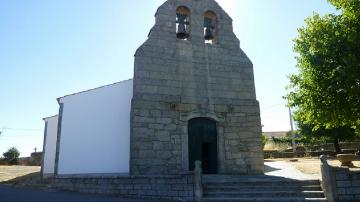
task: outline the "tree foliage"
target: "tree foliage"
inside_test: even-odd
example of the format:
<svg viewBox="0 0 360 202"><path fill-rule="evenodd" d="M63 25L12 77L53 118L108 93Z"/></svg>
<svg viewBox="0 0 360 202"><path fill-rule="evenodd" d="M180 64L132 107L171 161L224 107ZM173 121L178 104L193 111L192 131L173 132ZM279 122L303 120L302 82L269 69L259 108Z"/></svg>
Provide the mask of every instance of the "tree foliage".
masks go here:
<svg viewBox="0 0 360 202"><path fill-rule="evenodd" d="M11 148L6 152L4 154L3 152L4 160L7 162L11 165L13 165L17 164L18 159L20 155L20 153L17 148L13 147Z"/></svg>
<svg viewBox="0 0 360 202"><path fill-rule="evenodd" d="M341 150L340 146L339 141L348 141L359 140L359 138L355 135L355 131L353 128L344 126L345 127L340 127L328 129L323 127L315 129L313 125L309 124L305 124L300 122L298 122L298 136L305 140L305 141L312 142L321 142L325 143L326 142L330 142L334 143L334 146L336 153L341 153Z"/></svg>
<svg viewBox="0 0 360 202"><path fill-rule="evenodd" d="M265 134L263 132L262 137L262 143L263 149L265 147L267 140L267 138Z"/></svg>
<svg viewBox="0 0 360 202"><path fill-rule="evenodd" d="M324 144L329 142L331 141L333 141L325 136L315 136L313 135L311 130L310 129L311 134L307 133L305 134L301 132L301 128L293 133L295 133L295 141L297 145L311 146L315 145ZM292 143L292 136L290 130L285 137L272 137L271 140L273 143L278 144L286 144L290 146Z"/></svg>
<svg viewBox="0 0 360 202"><path fill-rule="evenodd" d="M356 136L354 128L345 127L330 129L321 128L314 130L314 127L310 124L304 124L300 122L298 124L298 130L295 131L295 140L296 144L306 146L311 146L324 144L329 143L334 143L334 148L337 153L341 153L341 149L340 146L339 141L360 141L360 137ZM290 131L283 137L271 137L271 141L276 144L283 144L292 145L292 136Z"/></svg>
<svg viewBox="0 0 360 202"><path fill-rule="evenodd" d="M304 124L310 124L313 131L323 131L333 129L336 131L347 128L353 128L359 130L360 120L360 0L327 0L339 10L339 14L330 14L323 16L315 13L310 17L305 20L306 25L298 30L299 34L295 41L294 49L297 54L297 61L298 73L290 76L289 92L285 97L288 101L290 106L295 107L297 110L294 115L295 120Z"/></svg>

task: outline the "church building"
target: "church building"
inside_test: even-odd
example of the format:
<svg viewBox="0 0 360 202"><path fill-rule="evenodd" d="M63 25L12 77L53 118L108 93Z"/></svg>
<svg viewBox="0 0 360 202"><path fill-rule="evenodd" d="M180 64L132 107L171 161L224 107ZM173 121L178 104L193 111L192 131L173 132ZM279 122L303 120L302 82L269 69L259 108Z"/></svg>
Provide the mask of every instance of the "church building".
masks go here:
<svg viewBox="0 0 360 202"><path fill-rule="evenodd" d="M202 161L202 170L204 174L263 174L264 164L261 137L261 125L259 105L256 97L252 62L240 47L240 42L233 32L232 19L214 0L169 0L159 7L155 15L156 20L145 43L140 46L135 53L134 72L133 79L58 98L59 114L55 118L45 119L46 124L44 145L45 157L43 162L44 174L57 177L68 176L76 177L83 176L160 176L179 175L193 171L197 160Z"/></svg>

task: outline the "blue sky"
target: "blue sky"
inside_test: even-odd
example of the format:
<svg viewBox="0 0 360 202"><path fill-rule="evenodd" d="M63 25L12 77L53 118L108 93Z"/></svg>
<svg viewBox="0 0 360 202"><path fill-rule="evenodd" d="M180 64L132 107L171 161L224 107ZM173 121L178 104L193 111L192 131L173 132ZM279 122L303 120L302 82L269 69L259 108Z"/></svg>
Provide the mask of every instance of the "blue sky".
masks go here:
<svg viewBox="0 0 360 202"><path fill-rule="evenodd" d="M133 73L133 56L136 49L146 40L148 32L154 23L154 14L157 8L165 0L143 0L139 1L127 0L64 0L60 1L48 0L15 0L11 1L0 1L0 128L4 132L0 136L0 155L11 146L16 146L20 151L22 156L28 156L35 146L42 151L43 128L44 124L41 118L57 114L58 109L56 98L68 94L131 78ZM285 107L285 101L281 98L285 93L285 87L288 83L287 75L296 71L292 39L296 37L298 28L304 25L304 19L315 11L321 14L336 12L325 0L304 1L303 0L219 0L219 2L231 16L234 22L234 31L240 40L241 47L253 61L256 82L257 96L261 106L262 122L264 126L264 131L277 131L289 129L288 111Z"/></svg>

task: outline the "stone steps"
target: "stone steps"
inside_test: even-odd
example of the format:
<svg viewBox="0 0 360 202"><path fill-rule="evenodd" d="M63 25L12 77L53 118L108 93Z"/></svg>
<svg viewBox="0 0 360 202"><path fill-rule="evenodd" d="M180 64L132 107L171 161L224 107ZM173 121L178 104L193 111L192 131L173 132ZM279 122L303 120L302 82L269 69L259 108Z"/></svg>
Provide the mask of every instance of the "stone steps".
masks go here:
<svg viewBox="0 0 360 202"><path fill-rule="evenodd" d="M250 191L258 189L260 190L267 191L271 190L286 191L290 190L305 191L303 190L312 191L321 191L322 189L320 185L294 185L282 186L276 185L272 186L258 185L250 185L248 186L244 185L240 186L234 185L221 185L223 186L215 185L208 185L204 187L205 192L206 191Z"/></svg>
<svg viewBox="0 0 360 202"><path fill-rule="evenodd" d="M252 176L242 176L220 175L203 175L203 197L202 201L220 201L218 202L227 201L327 201L321 188L319 180L296 180L279 177L262 175Z"/></svg>
<svg viewBox="0 0 360 202"><path fill-rule="evenodd" d="M282 181L276 182L266 182L268 181L261 182L263 181L255 182L248 182L242 181L240 182L209 182L205 184L208 186L216 186L220 184L224 186L230 186L228 187L235 186L259 186L259 185L271 187L272 186L301 186L299 187L306 186L311 186L309 185L319 186L320 182L318 181L310 182L302 181L296 182L286 181L280 182Z"/></svg>
<svg viewBox="0 0 360 202"><path fill-rule="evenodd" d="M204 202L276 202L280 201L285 202L301 202L303 201L310 202L327 201L326 198L313 198L293 197L264 197L250 198L246 197L230 198L207 198L205 197L201 200Z"/></svg>
<svg viewBox="0 0 360 202"><path fill-rule="evenodd" d="M206 197L301 197L316 198L320 198L324 197L324 195L323 191L297 191L299 190L283 191L278 190L272 191L264 191L255 190L251 191L217 191L205 192L207 193L203 195Z"/></svg>
<svg viewBox="0 0 360 202"><path fill-rule="evenodd" d="M303 184L307 185L312 184L318 184L320 180L297 180L280 177L262 175L248 176L243 176L227 175L229 176L223 175L204 175L202 179L204 183L208 184L215 183L267 183L275 183L280 184L278 183L293 184L291 183L299 184Z"/></svg>

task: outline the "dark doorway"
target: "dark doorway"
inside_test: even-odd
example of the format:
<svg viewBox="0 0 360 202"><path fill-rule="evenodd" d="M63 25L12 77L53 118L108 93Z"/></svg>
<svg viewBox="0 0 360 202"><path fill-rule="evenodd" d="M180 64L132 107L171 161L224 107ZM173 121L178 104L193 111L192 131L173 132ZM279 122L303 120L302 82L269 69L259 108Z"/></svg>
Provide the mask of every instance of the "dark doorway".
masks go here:
<svg viewBox="0 0 360 202"><path fill-rule="evenodd" d="M217 131L216 122L212 120L205 118L196 118L189 121L188 129L189 151L189 168L191 171L194 170L195 165L194 164L196 160L202 161L202 168L204 174L217 174L218 170L217 159L218 154L217 149Z"/></svg>

